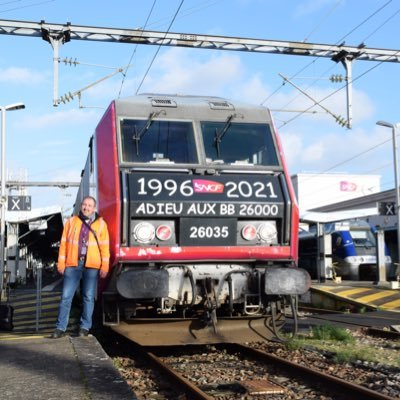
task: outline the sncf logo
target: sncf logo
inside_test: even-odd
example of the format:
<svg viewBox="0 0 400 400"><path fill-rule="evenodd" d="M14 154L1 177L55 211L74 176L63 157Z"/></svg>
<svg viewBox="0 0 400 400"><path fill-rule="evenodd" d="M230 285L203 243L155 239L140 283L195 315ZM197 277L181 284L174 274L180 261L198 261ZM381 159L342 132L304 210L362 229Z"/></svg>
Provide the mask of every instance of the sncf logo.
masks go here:
<svg viewBox="0 0 400 400"><path fill-rule="evenodd" d="M347 181L341 181L340 184L340 191L353 192L357 190L357 186L355 183Z"/></svg>
<svg viewBox="0 0 400 400"><path fill-rule="evenodd" d="M194 192L197 193L223 193L224 187L225 186L221 183L209 180L195 179L194 181L193 179L193 184Z"/></svg>

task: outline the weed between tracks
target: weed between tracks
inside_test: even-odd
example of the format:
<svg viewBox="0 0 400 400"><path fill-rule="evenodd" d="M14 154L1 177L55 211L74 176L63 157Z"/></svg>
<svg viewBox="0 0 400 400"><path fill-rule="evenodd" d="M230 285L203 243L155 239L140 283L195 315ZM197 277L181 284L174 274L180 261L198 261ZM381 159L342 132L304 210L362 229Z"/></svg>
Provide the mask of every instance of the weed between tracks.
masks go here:
<svg viewBox="0 0 400 400"><path fill-rule="evenodd" d="M311 329L309 334L298 335L295 339L289 340L285 345L286 349L290 351L303 348L312 349L316 349L330 355L335 362L343 364L352 362L361 361L371 362L400 367L400 352L386 346L384 340L380 346L371 346L371 343L358 340L357 333L331 325L325 324L326 325L316 326Z"/></svg>

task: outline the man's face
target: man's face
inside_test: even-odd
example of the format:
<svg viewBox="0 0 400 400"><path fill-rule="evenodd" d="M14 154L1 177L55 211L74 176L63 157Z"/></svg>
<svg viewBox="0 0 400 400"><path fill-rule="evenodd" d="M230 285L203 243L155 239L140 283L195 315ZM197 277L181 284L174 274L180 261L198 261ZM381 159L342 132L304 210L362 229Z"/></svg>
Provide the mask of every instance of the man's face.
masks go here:
<svg viewBox="0 0 400 400"><path fill-rule="evenodd" d="M96 208L95 203L93 200L94 199L86 198L88 199L84 199L81 205L81 211L85 217L89 217L94 213Z"/></svg>

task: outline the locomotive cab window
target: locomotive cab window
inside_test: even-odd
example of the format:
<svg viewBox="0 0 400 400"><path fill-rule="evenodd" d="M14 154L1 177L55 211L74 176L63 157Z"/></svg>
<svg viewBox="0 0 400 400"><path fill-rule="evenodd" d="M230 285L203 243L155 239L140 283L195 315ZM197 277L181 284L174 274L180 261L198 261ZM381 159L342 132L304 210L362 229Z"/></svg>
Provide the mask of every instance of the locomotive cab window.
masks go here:
<svg viewBox="0 0 400 400"><path fill-rule="evenodd" d="M202 122L201 127L207 162L212 163L226 163L236 164L240 163L245 164L267 166L278 166L279 164L275 146L269 126L265 124L243 123L215 122Z"/></svg>
<svg viewBox="0 0 400 400"><path fill-rule="evenodd" d="M376 240L374 235L371 230L351 230L351 235L355 246L364 247L364 246L368 247L372 247L376 246Z"/></svg>
<svg viewBox="0 0 400 400"><path fill-rule="evenodd" d="M148 120L126 119L121 120L122 161L132 163L147 163L156 161L173 163L186 164L197 163L197 159L196 148L192 124L190 122L174 121L166 121L152 120L150 115Z"/></svg>

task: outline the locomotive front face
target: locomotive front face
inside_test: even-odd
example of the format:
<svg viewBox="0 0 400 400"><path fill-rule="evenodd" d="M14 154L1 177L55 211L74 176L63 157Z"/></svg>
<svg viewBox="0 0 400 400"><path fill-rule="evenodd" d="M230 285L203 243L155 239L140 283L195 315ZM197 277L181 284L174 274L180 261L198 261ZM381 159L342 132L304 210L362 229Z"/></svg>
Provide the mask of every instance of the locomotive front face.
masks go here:
<svg viewBox="0 0 400 400"><path fill-rule="evenodd" d="M234 314L238 304L244 314L264 313L268 296L297 294L307 291L309 284L308 276L294 267L297 255L298 213L292 190L268 111L262 107L235 105L222 99L208 98L142 96L115 102L121 201L121 220L119 236L118 273L112 282L118 295L127 300L133 300L135 316L142 303L153 301L157 303L157 312L165 314L200 306L214 311L228 304L230 315Z"/></svg>
<svg viewBox="0 0 400 400"><path fill-rule="evenodd" d="M270 126L265 120L266 114L257 116L261 122L252 122L245 112L239 114L229 103L223 103L220 108L211 108L206 102L201 109L198 105L192 105L192 113L188 104L182 111L179 107L163 108L157 112L149 107L141 118L120 118L120 143L121 165L126 165L130 171L123 174L123 185L128 203L126 212L129 222L126 226L124 240L128 247L142 248L141 254L158 250L160 256L168 259L166 247L174 247L175 254L180 253L180 248L190 246L210 246L216 249L208 249L210 257L222 258L261 259L268 257L265 246L290 246L291 203L285 178ZM227 257L227 246L234 246L234 250L244 251L241 247L246 246L247 256L239 255ZM196 257L185 251L185 257L196 261ZM188 121L185 117L191 114L198 118Z"/></svg>

